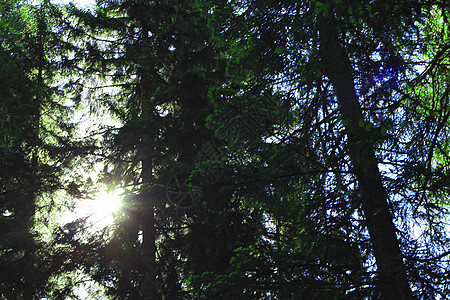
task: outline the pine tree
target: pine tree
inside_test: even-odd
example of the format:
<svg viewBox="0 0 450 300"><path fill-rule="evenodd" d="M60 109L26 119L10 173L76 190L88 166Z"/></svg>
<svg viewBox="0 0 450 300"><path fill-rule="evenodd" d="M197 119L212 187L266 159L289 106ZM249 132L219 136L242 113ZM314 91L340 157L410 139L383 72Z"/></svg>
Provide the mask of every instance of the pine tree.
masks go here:
<svg viewBox="0 0 450 300"><path fill-rule="evenodd" d="M207 4L186 1L145 3L137 1L98 3L96 14L72 9L74 37L81 27L89 28L88 35L81 40L74 38L74 46L79 47L79 57L84 57L80 66L84 71L84 78L95 76L105 79L105 86L116 87L117 91L93 96L91 102L105 105L123 125L119 128L107 129L102 150L107 158L104 177L110 184L115 182L128 190L125 208L102 252L97 254L101 262L92 277L107 285L112 280L111 294L122 298L171 299L185 297L182 285L190 275L199 276L208 272L226 273L234 248L245 244L252 234L242 235L242 220L246 218L238 200L233 197L233 190L223 182L207 179L208 171L198 167L206 160L216 159L201 156L207 152L207 144L216 140L204 124L213 107L208 98L209 89L222 75L224 67L209 28L202 25L212 20L210 8Z"/></svg>
<svg viewBox="0 0 450 300"><path fill-rule="evenodd" d="M45 1L36 7L12 0L1 4L0 83L0 228L5 234L0 237L0 296L6 298L69 297L77 285L76 273L82 271L106 289L109 297L124 299L279 299L366 298L401 299L446 297L448 285L448 234L444 224L447 211L448 177L448 58L448 8L443 1L291 1L163 1L99 0L94 11L81 10L69 5L63 10ZM82 218L54 229L51 239L40 232L44 207L53 205L51 192L65 190L76 199L88 189L88 183L62 176L69 171L74 157L104 164L101 181L111 188L119 186L125 191L125 205L112 226L94 235L80 237L85 232ZM88 141L80 142L68 123L64 108L70 102L89 106L92 117L104 113L120 125L97 124Z"/></svg>
<svg viewBox="0 0 450 300"><path fill-rule="evenodd" d="M268 92L264 87L269 85L279 93L281 103L288 103L292 110L290 123L280 123L260 135L259 139L267 142L255 148L237 148L235 156L247 151L247 157L260 157L265 148L277 149L274 155L248 161L248 174L267 173L254 167L259 163L279 176L296 178L297 201L313 208L300 215L314 222L297 232L317 237L326 236L324 245L316 248L317 254L326 249L358 249L355 254L356 271L343 268L337 274L327 273L324 277L339 298L337 286L342 287L341 297L352 295L361 297L412 298L411 286L419 285L427 290L416 294L428 297L441 293L444 284L438 288L428 279L419 279L424 268L444 275L446 268L420 265L420 272L412 266L413 262L440 262L446 252L441 250L447 239L440 233L442 241L435 244L438 251L435 255L412 253L411 249L422 249L423 245L412 237L414 229L406 224L422 219L410 210L432 212L424 207L436 201L429 193L419 201L413 187L418 185L427 190L417 175L439 178L438 172L426 176L419 165L430 149L421 143L422 154L417 156L411 146L422 139L405 128L420 128L417 112L417 100L411 100L409 82L417 82L418 49L433 47L438 61L446 50L445 43L423 46L429 42L420 35L421 26L433 18L437 11L444 29L446 11L440 3L431 4L405 2L387 5L383 3L345 3L341 1L308 1L280 3L241 2L236 1L236 26L229 29L230 55L235 58L235 63L228 67L232 79L222 85L228 96L219 103L219 110L215 117L218 128L227 122L223 112L229 109L227 103L237 103L230 112L246 110L251 102ZM289 282L282 278L273 279L261 272L259 277L253 274L245 279L253 283L257 297L273 292L273 297L288 297L270 288L266 291L267 281L278 284ZM239 271L244 263L261 267L269 265L270 259L260 260L261 251L243 251ZM308 286L309 297L331 297L321 283L307 282L307 276L296 284ZM316 257L332 270L339 270L343 257L320 256ZM240 77L240 85L232 81L244 72L265 80L266 85ZM266 186L266 197L277 191L276 180L271 180ZM281 207L288 194L283 193L277 197L276 206ZM435 207L434 217L441 220L444 207ZM269 210L275 224L283 219L284 212L277 215ZM392 174L378 168L379 163L391 166ZM312 274L313 267L306 268L295 275ZM281 160L273 158L284 152L290 153ZM237 139L248 144L248 137L242 135ZM375 259L377 271L372 276L372 265ZM339 275L346 279L344 285L338 281ZM415 97L429 98L423 89L424 94ZM447 89L441 85L439 95ZM357 272L362 276L345 276ZM261 128L265 122L255 122ZM440 109L441 121L445 114ZM301 254L306 249L296 248ZM405 156L410 157L404 165ZM318 211L324 213L319 219Z"/></svg>
<svg viewBox="0 0 450 300"><path fill-rule="evenodd" d="M70 150L62 151L62 145L67 142L66 138L70 137L70 127L57 118L66 112L57 89L52 87L55 72L54 66L50 61L51 45L58 40L50 31L52 7L47 2L35 7L18 1L6 1L1 4L0 13L2 20L0 28L1 41L0 48L1 70L1 107L0 176L1 180L0 205L0 223L2 234L0 241L1 273L0 295L6 298L32 299L48 291L49 278L56 273L61 266L55 267L59 263L52 260L49 247L51 243L39 229L47 226L40 221L48 216L46 212L51 205L52 200L46 197L53 192L64 188L63 182L58 178L64 173L58 166L67 162L72 155ZM62 135L60 130L66 130Z"/></svg>

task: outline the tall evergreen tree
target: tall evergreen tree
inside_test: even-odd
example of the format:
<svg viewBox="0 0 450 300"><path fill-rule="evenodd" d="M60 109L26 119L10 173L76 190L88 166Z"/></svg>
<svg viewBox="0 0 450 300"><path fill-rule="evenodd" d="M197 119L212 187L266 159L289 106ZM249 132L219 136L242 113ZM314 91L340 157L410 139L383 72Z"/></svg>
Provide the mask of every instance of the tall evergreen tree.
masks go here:
<svg viewBox="0 0 450 300"><path fill-rule="evenodd" d="M423 254L426 259L411 253L410 248L421 249L425 244L417 243L411 235L417 228L406 226L412 220L421 220L408 212L414 206L416 212L436 201L429 193L418 202L417 193L410 191L412 182L411 173L419 174L417 161L432 155L423 154L419 160L410 147L416 141L424 141L404 129L410 127L412 114L417 117L417 100L409 100L412 96L408 82L416 82L419 49L430 40L420 35L422 25L439 16L441 26L438 32L444 32L448 25L444 20L447 13L442 3L401 3L390 5L382 3L345 3L341 1L281 3L237 2L235 11L237 26L228 26L228 42L234 44L228 53L236 62L227 68L234 76L216 96L224 95L216 118L220 127L227 123L228 114L223 118L223 112L232 100L235 105L230 114L248 109L248 104L268 91L241 77L240 85L232 81L244 70L266 80L279 91L285 103L291 103L298 121L287 128L279 127L274 131L266 130L260 137L277 149L278 156L283 153L282 149L289 149L292 157L297 157L297 169L291 173L284 171L293 169L290 161L285 165L278 160L261 160L272 171L279 169L281 176L300 176L297 186L303 183L311 188L307 178L315 172L313 195L308 201L314 209L306 214L310 218L314 218L316 209L324 211L325 225L320 219L312 219L321 231L345 234L339 238L347 244L358 245L362 254L377 259L376 285L359 277L348 278L348 286L343 285L345 295L362 289L363 294L375 296L379 293L386 298L412 298L410 284L423 287L418 295L433 295L441 293L432 281L418 278L426 275L409 266L410 262L439 261L446 252L441 247L447 243L447 238L440 234L441 240L435 244L441 255ZM431 44L438 58L430 61L432 67L446 52L445 42ZM236 155L243 151L260 154L261 147L238 149ZM390 174L378 169L379 162L392 167ZM439 267L427 266L429 270L443 274L445 270L439 262ZM256 166L261 159L249 163L249 172L254 175ZM432 205L436 210L426 212L436 216L446 208ZM322 288L302 280L312 289L320 293ZM322 256L325 265L333 266L336 262ZM438 96L445 100L445 87L441 86ZM345 100L345 91L351 91L353 101ZM403 165L404 155L411 156L411 162ZM371 245L362 242L369 233ZM368 272L369 261L360 259ZM263 128L264 122L256 122L256 127ZM425 100L429 97L426 93L418 96ZM275 180L267 188L273 191ZM438 109L442 121L445 113ZM421 145L426 154L429 146ZM284 197L278 196L279 201L287 202ZM325 242L325 248L336 243ZM327 279L337 278L328 273ZM249 139L241 135L241 142ZM395 229L394 223L403 224ZM342 231L347 223L349 230ZM441 177L434 171L432 176ZM255 259L260 254L253 252ZM445 124L440 122L439 129ZM415 125L420 126L416 118Z"/></svg>
<svg viewBox="0 0 450 300"><path fill-rule="evenodd" d="M420 127L418 120L411 124L411 117L417 113L417 100L411 100L409 81L414 82L422 46L432 47L439 58L446 52L445 42L427 44L428 39L421 34L421 26L435 18L436 13L441 17L439 33L449 26L444 20L447 13L442 3L399 3L388 5L384 2L348 3L341 1L309 1L277 3L250 1L235 1L237 26L228 29L228 42L233 43L230 53L235 59L233 74L241 74L243 69L265 79L282 95L281 99L292 105L292 111L297 121L274 131L267 130L259 137L280 153L286 148L297 161L294 165L288 160L286 165L271 157L261 162L271 170L282 169L281 176L299 176L297 187L305 184L314 195L307 200L314 209L307 213L308 218L312 218L319 238L321 232L344 233L330 238L319 251L337 243L329 241L338 239L348 246L353 244L360 249L361 271L369 272L372 259L376 260L376 276L346 278L348 286L330 280L335 276L329 273L325 276L331 283L344 289L342 296L354 293L355 297L382 295L385 299L397 298L408 299L413 297L410 286L421 285L421 291L416 296L441 294L443 286L437 287L431 280L418 279L425 275L411 266L411 262L441 262L446 237L434 245L441 255L422 252L423 256L410 252L410 248L421 249L425 246L411 236L417 227L405 225L412 220L421 220L409 210L419 211L423 209L436 217L445 211L445 207L433 206L437 199L429 194L418 201L417 194L410 189L419 183L410 174L424 174L419 161L431 155L422 155L419 159L409 146L422 139L405 128ZM248 102L268 92L253 82L242 80L240 85L222 101L222 109L226 109L228 102L239 100L242 94ZM302 280L319 298L323 286ZM333 261L329 255L320 259L330 267L344 260ZM437 269L431 263L427 268L444 275L446 270L440 263ZM227 123L220 110L216 118L219 124ZM314 188L307 181L312 172L320 175L311 178ZM323 211L322 220L315 218L315 211ZM261 148L247 149L251 153L261 153ZM445 99L445 87L441 86L440 96ZM249 106L237 104L239 112ZM273 180L267 189L273 191L275 187ZM436 208L433 212L424 208L429 205ZM430 144L422 145L420 149L429 149ZM237 86L231 80L226 87ZM438 109L441 121L445 114ZM287 202L283 196L278 196L279 201ZM426 93L414 97L428 98ZM300 189L301 199L305 197L305 192ZM344 268L341 274L353 272ZM259 256L258 252L253 252L254 260ZM253 167L258 164L253 161L248 165ZM265 289L255 283L255 289ZM405 156L411 159L404 165ZM256 123L260 128L265 122ZM379 169L379 162L385 166ZM253 276L256 282L261 278ZM440 177L432 172L434 178ZM419 184L424 190L426 185ZM367 238L370 244L363 242Z"/></svg>
<svg viewBox="0 0 450 300"><path fill-rule="evenodd" d="M53 7L47 2L34 6L18 1L4 1L0 6L1 21L0 26L1 91L0 98L1 121L0 128L0 176L1 180L0 201L0 223L2 234L0 240L0 297L11 299L33 299L50 291L49 278L60 270L60 262L52 259L51 240L38 230L46 227L41 221L49 217L47 211L54 211L50 208L55 204L51 197L51 192L65 188L59 177L64 173L60 165L67 164L71 151L66 147L64 151L62 147L67 145L67 139L71 134L71 129L67 122L61 121L67 111L62 103L61 93L54 86L55 67L51 60L52 47L59 40L51 28Z"/></svg>
<svg viewBox="0 0 450 300"><path fill-rule="evenodd" d="M90 101L102 102L123 125L119 128L107 129L102 150L108 158L105 176L128 190L125 208L101 256L101 262L93 277L106 284L112 281L111 294L122 298L169 299L186 297L182 285L190 275L201 275L205 272L226 273L234 248L250 242L251 233L241 234L245 227L260 220L246 218L238 200L233 197L233 191L225 182L205 181L205 171L196 167L204 161L200 159L206 144L216 140L204 124L213 107L208 98L209 87L222 76L224 67L208 27L202 25L211 21L211 6L195 2L167 2L114 1L98 3L96 14L72 9L74 37L82 25L89 30L83 41L74 39L80 48L79 56L84 58L82 65L86 78L91 74L105 79L106 86L118 88ZM248 219L247 225L238 225ZM85 48L88 54L82 54Z"/></svg>
<svg viewBox="0 0 450 300"><path fill-rule="evenodd" d="M448 83L448 8L443 1L289 1L160 1L114 0L98 1L95 11L84 11L68 5L65 13L45 1L35 7L14 0L1 3L0 82L0 230L7 233L0 237L0 295L5 298L68 297L76 286L76 277L61 287L59 274L82 270L106 288L109 297L124 299L232 299L365 298L401 299L446 297L448 286L448 231L443 224L447 213L449 92ZM62 183L70 158L81 154L104 164L102 183L125 189L125 206L117 216L116 223L97 236L82 237L83 219L55 229L50 241L37 231L43 204L52 202L48 193L64 188L75 197L87 189L74 179ZM61 86L74 94L74 103L85 97L93 115L106 112L119 126L99 124L89 147L77 142L64 122Z"/></svg>

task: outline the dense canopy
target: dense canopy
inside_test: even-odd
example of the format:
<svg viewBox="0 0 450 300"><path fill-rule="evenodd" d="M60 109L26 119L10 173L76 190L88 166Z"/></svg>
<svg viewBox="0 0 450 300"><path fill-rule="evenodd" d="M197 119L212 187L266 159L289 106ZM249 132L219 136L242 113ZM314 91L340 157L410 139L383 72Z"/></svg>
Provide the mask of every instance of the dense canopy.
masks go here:
<svg viewBox="0 0 450 300"><path fill-rule="evenodd" d="M450 156L450 9L446 0L313 0L309 1L203 0L97 0L95 6L83 8L44 1L3 0L0 9L0 299L418 299L447 299L450 288L450 232L449 228Z"/></svg>

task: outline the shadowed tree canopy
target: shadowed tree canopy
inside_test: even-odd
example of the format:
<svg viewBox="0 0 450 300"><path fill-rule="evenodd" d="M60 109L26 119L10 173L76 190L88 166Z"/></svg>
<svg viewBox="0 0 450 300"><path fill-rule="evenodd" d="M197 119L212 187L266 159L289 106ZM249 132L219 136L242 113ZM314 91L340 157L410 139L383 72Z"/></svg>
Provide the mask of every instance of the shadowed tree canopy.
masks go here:
<svg viewBox="0 0 450 300"><path fill-rule="evenodd" d="M158 1L112 0L98 2L91 9L80 9L73 5L55 6L45 1L37 6L10 0L1 5L0 85L0 229L7 234L0 236L0 270L12 270L10 275L1 271L0 295L4 297L74 297L83 289L98 289L95 296L110 299L446 299L450 281L448 259L449 113L449 10L446 1L351 1L333 0L291 1ZM55 227L51 235L43 233L42 203L58 203L57 194L65 190L75 203L89 196L96 184L123 190L123 206L115 215L115 223L97 232L87 232L85 218ZM63 110L70 107L89 116L85 130L72 131L75 120ZM92 170L79 170L85 166L102 165L96 180L86 179Z"/></svg>

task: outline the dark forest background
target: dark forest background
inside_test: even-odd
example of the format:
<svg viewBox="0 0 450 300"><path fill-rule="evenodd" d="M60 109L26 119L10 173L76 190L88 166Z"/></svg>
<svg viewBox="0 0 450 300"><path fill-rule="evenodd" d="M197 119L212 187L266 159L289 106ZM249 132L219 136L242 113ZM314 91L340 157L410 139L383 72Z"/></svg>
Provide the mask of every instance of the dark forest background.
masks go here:
<svg viewBox="0 0 450 300"><path fill-rule="evenodd" d="M417 299L447 299L450 288L449 244L450 132L450 4L444 0L313 0L309 1L205 0L102 0L90 9L41 1L2 0L0 4L0 299ZM93 195L100 185L122 190L123 204L112 225L93 231L86 217L62 223L59 214Z"/></svg>

